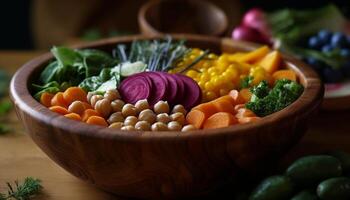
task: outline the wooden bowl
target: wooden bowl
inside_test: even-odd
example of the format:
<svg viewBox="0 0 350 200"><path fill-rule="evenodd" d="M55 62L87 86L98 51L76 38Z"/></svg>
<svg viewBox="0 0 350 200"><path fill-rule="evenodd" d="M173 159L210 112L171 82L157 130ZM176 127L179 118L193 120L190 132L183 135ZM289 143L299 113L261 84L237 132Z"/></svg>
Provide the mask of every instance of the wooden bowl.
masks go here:
<svg viewBox="0 0 350 200"><path fill-rule="evenodd" d="M38 102L31 96L28 87L37 77L39 73L53 57L51 53L47 53L29 62L17 71L11 82L11 97L14 103L19 119L24 125L26 131L39 147L54 161L70 173L102 189L122 196L144 198L172 198L201 195L219 186L242 171L252 172L260 167L267 159L280 157L298 141L306 130L308 120L313 112L319 107L323 96L323 87L318 77L311 69L301 62L288 56L284 56L285 64L297 73L301 83L306 88L298 100L283 110L270 115L257 122L218 129L189 132L136 132L118 131L98 126L89 125L71 120L52 112ZM174 39L186 38L188 46L210 49L218 53L222 51L228 52L253 50L257 45L232 40L190 35L173 35ZM110 51L119 43L129 43L136 39L152 39L161 37L129 36L130 37L114 38L90 43L78 48L96 48Z"/></svg>
<svg viewBox="0 0 350 200"><path fill-rule="evenodd" d="M224 34L228 25L228 21L224 12L219 8L213 4L204 0L167 0L163 1L150 1L141 7L138 16L139 27L142 33L149 36L159 35L161 33L183 33L198 34L214 36L219 36Z"/></svg>

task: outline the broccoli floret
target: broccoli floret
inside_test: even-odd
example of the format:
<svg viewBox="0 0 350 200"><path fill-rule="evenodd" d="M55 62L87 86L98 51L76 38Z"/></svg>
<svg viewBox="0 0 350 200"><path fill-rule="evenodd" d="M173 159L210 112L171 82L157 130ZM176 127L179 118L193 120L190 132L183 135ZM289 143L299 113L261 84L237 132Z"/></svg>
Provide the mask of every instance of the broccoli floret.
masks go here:
<svg viewBox="0 0 350 200"><path fill-rule="evenodd" d="M251 90L253 94L251 101L246 104L246 107L251 110L257 115L261 117L268 115L283 109L292 103L302 94L303 90L303 86L293 81L285 79L277 81L273 89L269 90L266 82L262 82L258 85L252 88Z"/></svg>
<svg viewBox="0 0 350 200"><path fill-rule="evenodd" d="M253 79L253 77L251 76L247 76L245 77L240 80L240 87L241 89L245 88L249 88Z"/></svg>

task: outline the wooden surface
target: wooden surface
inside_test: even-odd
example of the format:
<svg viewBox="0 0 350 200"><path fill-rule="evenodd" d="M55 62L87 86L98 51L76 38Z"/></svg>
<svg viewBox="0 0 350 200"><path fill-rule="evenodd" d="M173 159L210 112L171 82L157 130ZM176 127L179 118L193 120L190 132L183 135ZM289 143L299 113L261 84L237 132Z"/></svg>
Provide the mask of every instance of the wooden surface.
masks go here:
<svg viewBox="0 0 350 200"><path fill-rule="evenodd" d="M4 136L0 136L0 191L3 191L4 182L18 179L22 179L27 176L37 177L43 180L44 192L38 199L58 200L65 199L82 199L86 200L111 199L121 199L101 191L85 183L70 175L47 157L32 141L24 132L23 128L19 123L13 111L8 118L14 131ZM350 152L350 128L349 123L350 115L350 111L341 111L343 112L321 113L313 119L309 130L303 140L282 160L286 161L291 160L297 156L309 153L315 153L334 148L341 149ZM0 67L10 72L14 72L17 68L29 59L38 54L34 52L0 52Z"/></svg>

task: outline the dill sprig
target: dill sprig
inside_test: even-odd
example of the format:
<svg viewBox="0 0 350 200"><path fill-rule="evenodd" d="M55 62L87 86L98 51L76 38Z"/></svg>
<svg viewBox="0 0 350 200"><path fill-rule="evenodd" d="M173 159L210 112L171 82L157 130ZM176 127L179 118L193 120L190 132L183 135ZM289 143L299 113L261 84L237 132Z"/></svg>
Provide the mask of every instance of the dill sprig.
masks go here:
<svg viewBox="0 0 350 200"><path fill-rule="evenodd" d="M191 50L184 45L185 41L183 40L177 41L173 41L171 37L167 36L164 40L155 40L151 41L147 40L137 40L132 42L130 49L128 54L124 44L118 45L117 44L117 48L113 50L113 55L123 62L132 62L141 61L147 64L148 71L167 71L175 67L175 65L184 55Z"/></svg>
<svg viewBox="0 0 350 200"><path fill-rule="evenodd" d="M0 200L28 200L38 194L41 190L42 189L41 182L39 179L35 179L31 177L27 177L21 185L18 181L15 181L13 186L11 183L7 182L8 191L7 194L4 194L0 193Z"/></svg>

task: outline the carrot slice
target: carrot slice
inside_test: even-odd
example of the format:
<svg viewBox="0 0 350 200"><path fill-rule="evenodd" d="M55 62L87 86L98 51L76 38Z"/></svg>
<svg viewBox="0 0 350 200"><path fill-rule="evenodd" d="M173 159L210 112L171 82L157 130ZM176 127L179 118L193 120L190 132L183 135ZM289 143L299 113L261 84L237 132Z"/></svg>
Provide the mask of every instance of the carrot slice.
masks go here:
<svg viewBox="0 0 350 200"><path fill-rule="evenodd" d="M85 91L82 88L78 87L69 87L63 94L64 98L67 103L70 104L75 101L78 101L87 102L87 95Z"/></svg>
<svg viewBox="0 0 350 200"><path fill-rule="evenodd" d="M89 109L93 109L91 105L90 104L86 102L82 102L85 110Z"/></svg>
<svg viewBox="0 0 350 200"><path fill-rule="evenodd" d="M237 114L235 115L237 118L250 117L256 117L255 113L250 110L246 108L241 108L237 110Z"/></svg>
<svg viewBox="0 0 350 200"><path fill-rule="evenodd" d="M83 119L77 114L75 113L70 113L63 116L65 116L66 117L73 120L80 121Z"/></svg>
<svg viewBox="0 0 350 200"><path fill-rule="evenodd" d="M55 94L51 101L51 106L59 106L63 107L68 108L68 104L69 105L65 100L63 96L63 93L61 92L59 92Z"/></svg>
<svg viewBox="0 0 350 200"><path fill-rule="evenodd" d="M51 107L51 100L52 100L54 96L55 95L47 92L45 92L41 95L40 99L40 103L46 107Z"/></svg>
<svg viewBox="0 0 350 200"><path fill-rule="evenodd" d="M235 111L237 111L242 108L245 108L245 104L238 104L234 107Z"/></svg>
<svg viewBox="0 0 350 200"><path fill-rule="evenodd" d="M239 93L240 93L240 95L244 101L243 103L249 102L251 98L252 94L248 88L244 88L242 89L241 89Z"/></svg>
<svg viewBox="0 0 350 200"><path fill-rule="evenodd" d="M252 122L255 122L261 119L260 117L245 117L241 118L238 118L238 122L241 124Z"/></svg>
<svg viewBox="0 0 350 200"><path fill-rule="evenodd" d="M221 128L236 124L238 123L238 121L231 113L223 112L218 112L210 117L206 120L203 126L204 129L208 129Z"/></svg>
<svg viewBox="0 0 350 200"><path fill-rule="evenodd" d="M209 116L208 117L208 113L206 113L200 110L191 110L186 116L186 121L194 126L198 129L202 128L203 125L205 121Z"/></svg>
<svg viewBox="0 0 350 200"><path fill-rule="evenodd" d="M90 116L86 122L87 124L96 125L107 127L108 125L108 124L105 119L99 116L91 116L91 118Z"/></svg>
<svg viewBox="0 0 350 200"><path fill-rule="evenodd" d="M218 101L226 100L232 103L233 105L235 103L234 99L229 95L226 95L222 96L211 101L213 103L217 102Z"/></svg>
<svg viewBox="0 0 350 200"><path fill-rule="evenodd" d="M84 121L84 122L88 120L91 116L98 116L102 117L101 116L96 110L92 109L88 109L86 110L85 110L82 116L82 121Z"/></svg>
<svg viewBox="0 0 350 200"><path fill-rule="evenodd" d="M217 111L222 112L227 112L232 114L235 113L234 107L232 103L230 101L223 99L219 101L214 101L213 103L217 110Z"/></svg>
<svg viewBox="0 0 350 200"><path fill-rule="evenodd" d="M288 79L294 81L295 81L297 80L297 76L295 72L291 70L279 70L275 72L274 72L272 76L275 81L277 80L284 79Z"/></svg>
<svg viewBox="0 0 350 200"><path fill-rule="evenodd" d="M210 117L211 115L216 113L217 111L217 110L213 103L212 102L208 102L206 103L200 104L192 109L193 110L199 110L205 113L206 118Z"/></svg>
<svg viewBox="0 0 350 200"><path fill-rule="evenodd" d="M229 95L234 101L234 105L241 104L242 104L246 102L244 98L241 93L237 90L231 90L229 94Z"/></svg>
<svg viewBox="0 0 350 200"><path fill-rule="evenodd" d="M64 115L69 114L68 110L65 108L61 106L53 106L49 108L50 110L59 114Z"/></svg>

